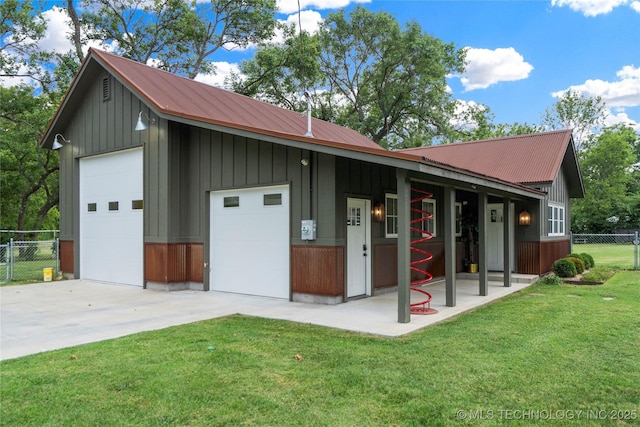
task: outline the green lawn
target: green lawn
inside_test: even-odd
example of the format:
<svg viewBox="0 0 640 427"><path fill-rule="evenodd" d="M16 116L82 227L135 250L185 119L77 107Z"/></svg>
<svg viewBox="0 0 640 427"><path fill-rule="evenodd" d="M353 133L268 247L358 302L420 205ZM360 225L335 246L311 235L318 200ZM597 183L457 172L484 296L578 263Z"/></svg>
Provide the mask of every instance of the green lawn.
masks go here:
<svg viewBox="0 0 640 427"><path fill-rule="evenodd" d="M612 243L608 244L578 244L574 243L572 248L574 253L589 253L594 259L596 266L601 265L605 265L618 268L627 269L633 269L635 256L634 253L634 245L630 244L616 244Z"/></svg>
<svg viewBox="0 0 640 427"><path fill-rule="evenodd" d="M620 272L602 286L536 285L501 300L403 338L379 338L310 325L239 316L207 321L6 361L0 363L1 425L118 426L124 425L259 426L354 426L527 425L533 422L554 425L638 425L640 397L640 272Z"/></svg>

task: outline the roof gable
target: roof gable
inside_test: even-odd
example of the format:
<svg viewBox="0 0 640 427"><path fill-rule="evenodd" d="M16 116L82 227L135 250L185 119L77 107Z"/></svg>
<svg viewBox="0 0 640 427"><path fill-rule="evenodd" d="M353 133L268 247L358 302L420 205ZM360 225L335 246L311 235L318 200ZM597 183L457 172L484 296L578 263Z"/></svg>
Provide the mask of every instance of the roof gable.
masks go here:
<svg viewBox="0 0 640 427"><path fill-rule="evenodd" d="M305 137L308 130L306 115L259 101L249 97L160 70L140 63L98 50L92 49L88 55L96 60L106 69L117 77L152 108L159 113L176 118L190 119L231 128L257 132L282 137L299 139ZM379 145L357 132L319 119L312 118L312 129L313 137L306 137L309 143L326 141L351 146L383 150Z"/></svg>
<svg viewBox="0 0 640 427"><path fill-rule="evenodd" d="M451 144L446 144L402 150L401 152L420 155L427 159L509 182L532 186L549 185L555 181L563 167L567 176L571 197L583 197L584 191L572 137L572 130L549 132Z"/></svg>

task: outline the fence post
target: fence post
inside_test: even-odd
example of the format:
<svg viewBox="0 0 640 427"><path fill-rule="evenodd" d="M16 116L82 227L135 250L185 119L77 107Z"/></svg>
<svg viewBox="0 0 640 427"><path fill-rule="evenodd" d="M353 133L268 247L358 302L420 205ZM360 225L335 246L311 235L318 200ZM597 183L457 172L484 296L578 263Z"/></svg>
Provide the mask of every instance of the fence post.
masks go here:
<svg viewBox="0 0 640 427"><path fill-rule="evenodd" d="M14 246L13 242L14 242L13 238L10 238L9 247L8 263L9 275L9 280L13 280L14 278Z"/></svg>
<svg viewBox="0 0 640 427"><path fill-rule="evenodd" d="M570 243L570 249L569 253L573 253L573 232L571 231L569 231Z"/></svg>
<svg viewBox="0 0 640 427"><path fill-rule="evenodd" d="M56 267L56 271L55 269L56 278L59 274L60 270L60 252L59 254L60 249L59 242L59 238L55 237L55 247Z"/></svg>
<svg viewBox="0 0 640 427"><path fill-rule="evenodd" d="M640 244L639 233L638 231L635 231L635 237L634 241L635 249L634 247L635 259L635 270L639 270L639 248Z"/></svg>

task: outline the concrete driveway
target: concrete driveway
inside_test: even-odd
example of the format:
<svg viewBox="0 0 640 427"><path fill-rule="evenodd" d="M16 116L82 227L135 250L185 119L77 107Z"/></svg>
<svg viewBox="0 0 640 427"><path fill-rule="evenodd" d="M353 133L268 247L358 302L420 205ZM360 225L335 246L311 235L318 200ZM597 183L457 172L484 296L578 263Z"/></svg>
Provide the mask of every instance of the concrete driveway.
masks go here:
<svg viewBox="0 0 640 427"><path fill-rule="evenodd" d="M457 307L444 306L444 283L434 283L427 288L433 295L432 307L439 311L434 315L412 315L410 323L397 323L397 293L391 293L335 305L321 305L290 302L286 300L217 292L181 291L167 293L142 289L138 287L78 280L69 280L17 286L0 287L0 360L15 358L31 354L124 336L129 334L236 314L240 314L308 323L366 333L388 336L400 336L441 321L521 289L529 285L516 283L507 288L496 282L490 282L490 296L478 297L477 280L457 280Z"/></svg>

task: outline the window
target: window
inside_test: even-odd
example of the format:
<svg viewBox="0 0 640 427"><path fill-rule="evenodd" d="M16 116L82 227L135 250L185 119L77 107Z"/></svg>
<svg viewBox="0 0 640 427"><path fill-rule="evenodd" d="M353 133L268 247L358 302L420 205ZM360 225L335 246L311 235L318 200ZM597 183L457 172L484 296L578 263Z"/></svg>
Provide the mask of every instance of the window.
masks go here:
<svg viewBox="0 0 640 427"><path fill-rule="evenodd" d="M422 228L425 233L422 235L426 235L426 231L427 232L431 233L432 237L436 237L436 201L432 199L424 199L422 202L422 210L431 214L431 218L426 220L422 222Z"/></svg>
<svg viewBox="0 0 640 427"><path fill-rule="evenodd" d="M263 197L263 205L265 206L269 206L282 205L282 195L281 193L277 193L275 194L264 194Z"/></svg>
<svg viewBox="0 0 640 427"><path fill-rule="evenodd" d="M97 203L88 203L87 207L87 211L90 212L97 212Z"/></svg>
<svg viewBox="0 0 640 427"><path fill-rule="evenodd" d="M548 221L548 236L563 236L565 233L565 221L564 206L562 205L549 203L548 208L548 213L547 217Z"/></svg>
<svg viewBox="0 0 640 427"><path fill-rule="evenodd" d="M397 237L398 235L398 209L397 194L385 194L386 202L386 207L385 211L386 223L385 227L386 233L386 238Z"/></svg>
<svg viewBox="0 0 640 427"><path fill-rule="evenodd" d="M223 206L226 208L235 207L239 207L239 196L227 196L229 197L224 197Z"/></svg>
<svg viewBox="0 0 640 427"><path fill-rule="evenodd" d="M347 225L350 226L360 226L361 224L361 209L358 207L351 207L348 212Z"/></svg>
<svg viewBox="0 0 640 427"><path fill-rule="evenodd" d="M456 201L455 206L455 236L457 237L461 237L462 235L462 203Z"/></svg>
<svg viewBox="0 0 640 427"><path fill-rule="evenodd" d="M108 207L109 211L118 211L119 209L119 202L117 201L113 201L108 203Z"/></svg>
<svg viewBox="0 0 640 427"><path fill-rule="evenodd" d="M142 210L143 208L143 200L132 200L132 210Z"/></svg>

